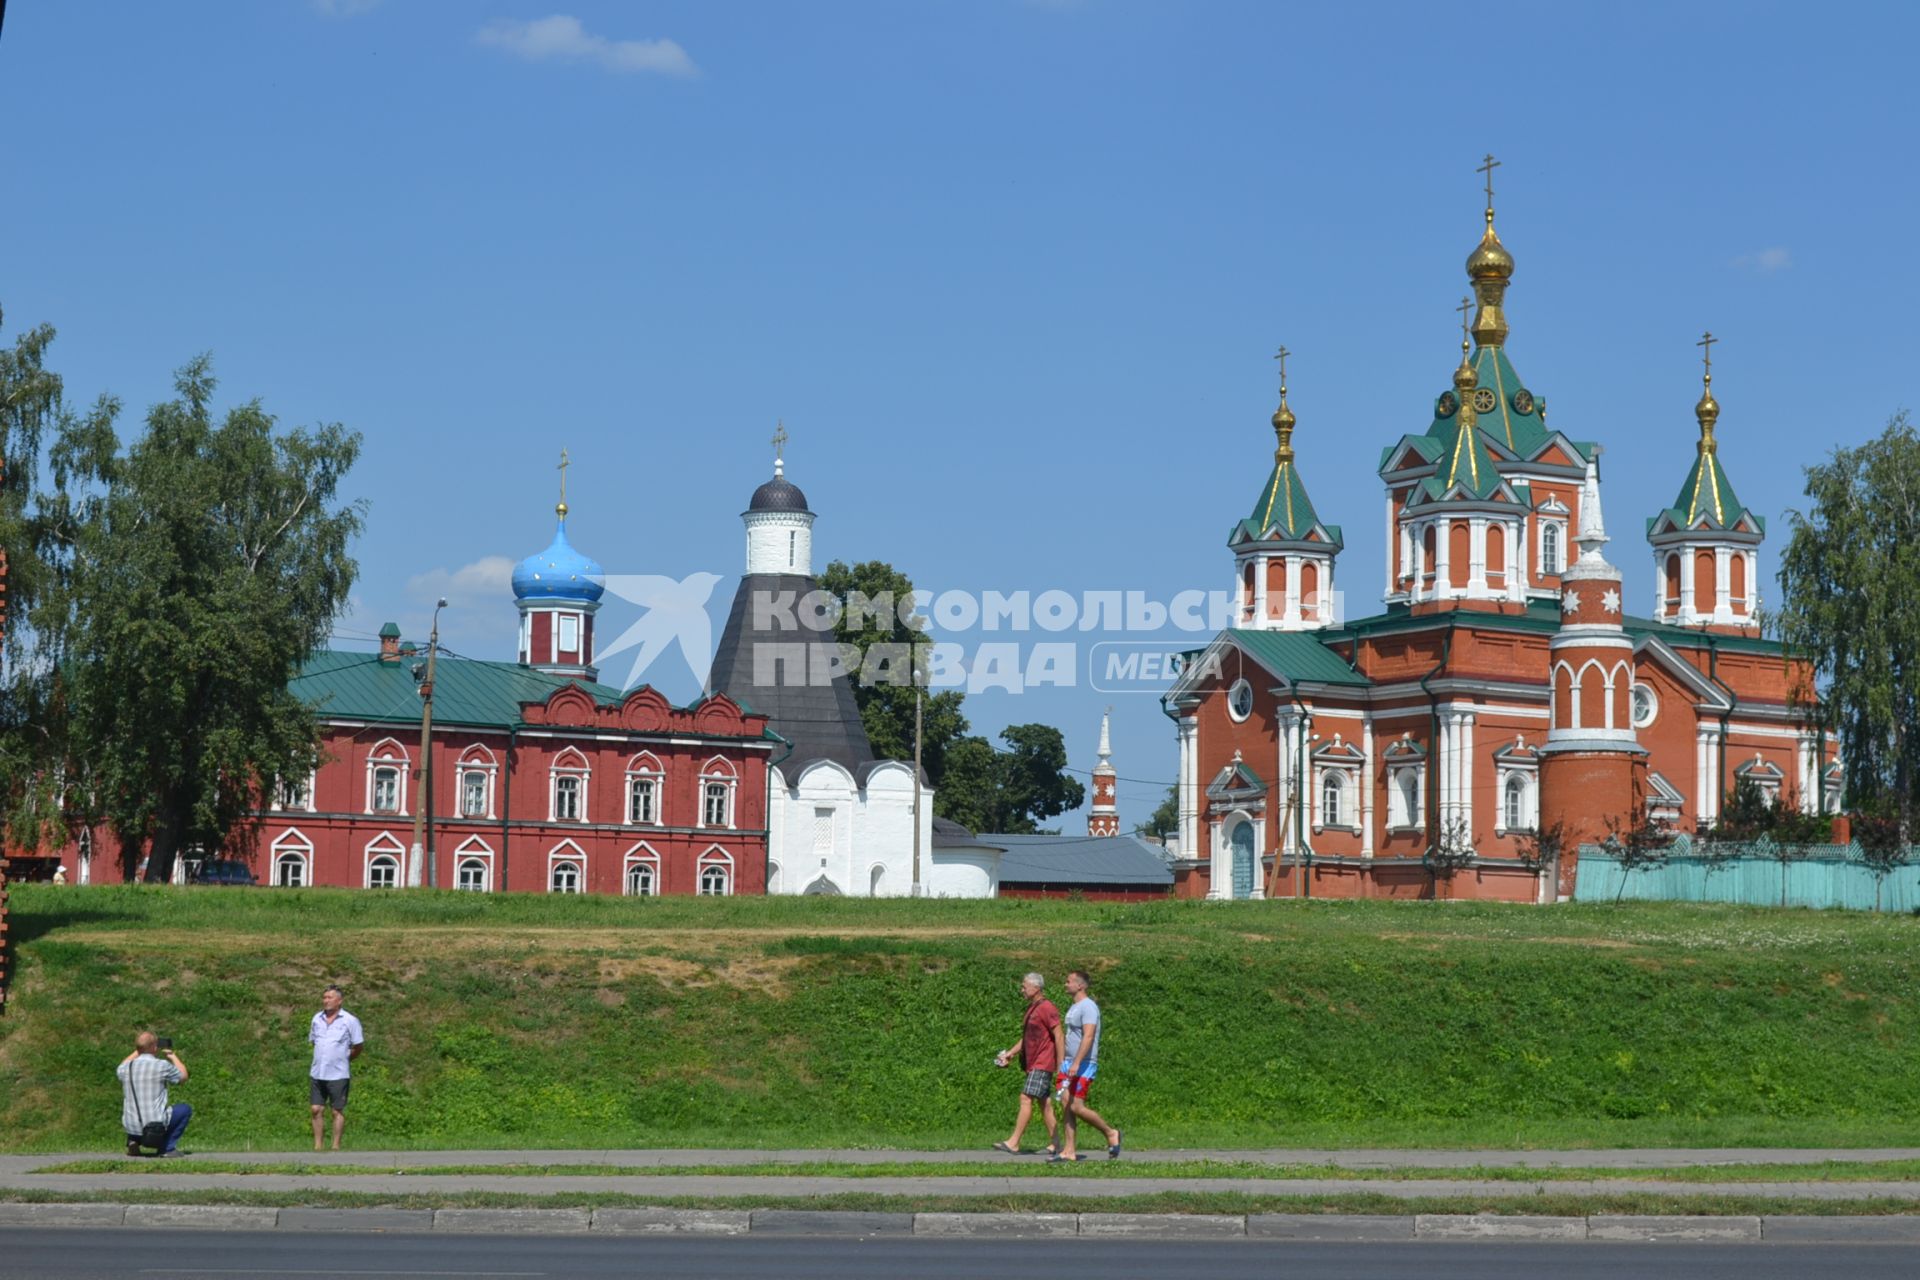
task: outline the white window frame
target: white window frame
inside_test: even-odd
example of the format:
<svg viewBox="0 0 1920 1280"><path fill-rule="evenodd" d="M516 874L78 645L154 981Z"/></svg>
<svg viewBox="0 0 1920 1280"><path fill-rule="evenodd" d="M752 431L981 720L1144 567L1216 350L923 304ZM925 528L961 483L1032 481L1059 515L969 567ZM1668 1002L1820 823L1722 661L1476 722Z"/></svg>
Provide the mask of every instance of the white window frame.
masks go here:
<svg viewBox="0 0 1920 1280"><path fill-rule="evenodd" d="M621 890L622 896L660 896L662 887L660 855L650 846L642 842L630 848L623 857ZM634 895L631 885L631 877L637 868L646 868L650 876L650 889L645 895Z"/></svg>
<svg viewBox="0 0 1920 1280"><path fill-rule="evenodd" d="M549 802L549 822L588 822L591 767L583 754L574 748L569 747L558 753L550 767ZM567 777L578 778L578 814L571 818L561 818L559 800L561 779ZM577 765L560 763L570 756L580 761Z"/></svg>
<svg viewBox="0 0 1920 1280"><path fill-rule="evenodd" d="M625 805L624 814L626 825L641 826L663 826L664 767L651 752L641 752L630 758L626 771ZM651 786L653 793L652 818L644 820L634 820L633 809L636 789L642 786Z"/></svg>
<svg viewBox="0 0 1920 1280"><path fill-rule="evenodd" d="M731 764L721 757L713 757L704 765L700 776L698 826L709 829L733 829L736 824L736 799L738 778ZM725 788L722 800L722 821L709 821L709 788L718 784Z"/></svg>
<svg viewBox="0 0 1920 1280"><path fill-rule="evenodd" d="M311 887L313 883L313 860L314 846L311 840L295 828L290 828L274 839L270 846L269 883L274 887ZM281 875L282 861L298 859L301 879L298 885L284 884Z"/></svg>
<svg viewBox="0 0 1920 1280"><path fill-rule="evenodd" d="M383 857L392 859L398 868L394 887L400 887L405 884L406 864L406 846L390 832L381 832L363 846L363 870L362 883L364 887L372 888L372 866L375 860Z"/></svg>
<svg viewBox="0 0 1920 1280"><path fill-rule="evenodd" d="M1629 697L1629 713L1633 728L1637 730L1649 727L1657 720L1659 713L1659 700L1658 695L1651 685L1643 681L1633 681L1630 686ZM1639 713L1638 696L1643 690L1651 706L1648 714L1643 721Z"/></svg>
<svg viewBox="0 0 1920 1280"><path fill-rule="evenodd" d="M1389 771L1389 828L1396 831L1424 831L1425 803L1425 768L1422 762L1390 766ZM1407 796L1403 781L1408 775L1412 775L1413 785L1411 797ZM1412 807L1412 813L1403 812L1409 803Z"/></svg>
<svg viewBox="0 0 1920 1280"><path fill-rule="evenodd" d="M1251 684L1242 676L1235 680L1227 691L1226 709L1230 720L1235 723L1244 723L1251 716L1256 704L1256 700ZM1235 706L1238 694L1244 689L1247 695L1247 709L1243 712L1237 711Z"/></svg>
<svg viewBox="0 0 1920 1280"><path fill-rule="evenodd" d="M317 770L309 770L299 791L290 794L286 780L276 782L271 808L276 811L313 812Z"/></svg>
<svg viewBox="0 0 1920 1280"><path fill-rule="evenodd" d="M494 890L495 855L490 846L478 836L470 836L457 847L453 854L454 876L454 887L459 890L461 869L466 862L478 861L483 867L480 887L475 892L489 893Z"/></svg>
<svg viewBox="0 0 1920 1280"><path fill-rule="evenodd" d="M366 766L365 812L369 814L409 815L409 782L411 770L411 759L404 746L391 737L376 744L369 755ZM397 774L395 789L396 805L390 809L376 807L376 775L384 768L393 768Z"/></svg>
<svg viewBox="0 0 1920 1280"><path fill-rule="evenodd" d="M697 866L696 887L697 896L733 896L735 885L735 868L732 856L718 846L712 846L700 856ZM710 871L718 871L721 876L721 887L716 894L707 888L708 877Z"/></svg>
<svg viewBox="0 0 1920 1280"><path fill-rule="evenodd" d="M499 765L493 751L476 743L463 751L455 766L456 782L455 811L463 820L496 820L495 799ZM465 803L465 787L467 775L476 772L484 774L482 813L468 814Z"/></svg>
<svg viewBox="0 0 1920 1280"><path fill-rule="evenodd" d="M1536 541L1536 572L1540 577L1564 575L1568 565L1566 539L1567 521L1561 518L1541 517L1539 521L1539 535ZM1551 530L1553 537L1554 567L1547 568L1548 535Z"/></svg>
<svg viewBox="0 0 1920 1280"><path fill-rule="evenodd" d="M1538 828L1538 784L1537 771L1533 769L1506 767L1499 770L1495 835L1520 835L1533 833ZM1509 808L1510 793L1516 782L1520 788L1520 820L1518 825L1514 825Z"/></svg>
<svg viewBox="0 0 1920 1280"><path fill-rule="evenodd" d="M587 889L588 858L585 850L571 839L561 841L549 851L546 887L548 893L585 893ZM555 887L562 866L571 866L575 874L576 889L563 891Z"/></svg>
<svg viewBox="0 0 1920 1280"><path fill-rule="evenodd" d="M561 613L556 615L555 638L555 655L566 652L580 654L583 627L581 615L573 613ZM572 634L571 644L567 639L567 633L570 627Z"/></svg>

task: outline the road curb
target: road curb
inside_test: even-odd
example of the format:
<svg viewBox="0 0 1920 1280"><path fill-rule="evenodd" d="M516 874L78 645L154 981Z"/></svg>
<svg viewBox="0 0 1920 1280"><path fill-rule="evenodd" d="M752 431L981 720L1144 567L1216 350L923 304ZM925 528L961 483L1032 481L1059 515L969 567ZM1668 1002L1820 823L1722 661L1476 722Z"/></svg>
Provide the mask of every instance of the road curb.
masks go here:
<svg viewBox="0 0 1920 1280"><path fill-rule="evenodd" d="M409 1232L559 1234L803 1235L1040 1238L1079 1237L1162 1240L1252 1238L1270 1241L1337 1242L1434 1240L1607 1242L1840 1243L1920 1245L1920 1215L1828 1216L1593 1215L1585 1218L1486 1214L1461 1215L1014 1213L919 1213L765 1209L748 1211L656 1208L446 1209L441 1210L277 1208L227 1205L70 1203L0 1203L0 1227Z"/></svg>
<svg viewBox="0 0 1920 1280"><path fill-rule="evenodd" d="M163 1228L176 1227L209 1230L251 1230L272 1229L276 1224L280 1210L274 1208L243 1206L175 1204L136 1204L125 1207L121 1225L128 1227Z"/></svg>
<svg viewBox="0 0 1920 1280"><path fill-rule="evenodd" d="M1589 1235L1587 1218L1482 1214L1466 1215L1414 1214L1414 1236L1419 1239L1566 1241L1583 1240Z"/></svg>
<svg viewBox="0 0 1920 1280"><path fill-rule="evenodd" d="M751 1224L751 1214L744 1210L715 1210L648 1208L605 1208L593 1210L591 1228L595 1232L634 1234L660 1234L673 1233L711 1235L730 1235L747 1234Z"/></svg>

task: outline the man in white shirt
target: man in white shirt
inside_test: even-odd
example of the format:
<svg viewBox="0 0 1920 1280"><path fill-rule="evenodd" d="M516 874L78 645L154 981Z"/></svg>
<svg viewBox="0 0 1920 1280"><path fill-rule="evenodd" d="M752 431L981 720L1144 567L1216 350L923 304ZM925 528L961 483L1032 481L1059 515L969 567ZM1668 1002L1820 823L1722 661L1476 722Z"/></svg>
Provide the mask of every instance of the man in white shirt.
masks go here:
<svg viewBox="0 0 1920 1280"><path fill-rule="evenodd" d="M1085 970L1072 970L1066 984L1073 1001L1064 1018L1065 1048L1055 1087L1068 1113L1064 1116L1062 1148L1051 1160L1069 1162L1077 1160L1077 1122L1083 1120L1105 1135L1110 1160L1121 1157L1122 1133L1089 1107L1086 1099L1097 1070L1101 1013L1089 990L1089 977Z"/></svg>
<svg viewBox="0 0 1920 1280"><path fill-rule="evenodd" d="M363 1052L364 1038L360 1020L342 1008L343 996L339 986L330 985L323 991L321 1011L315 1014L310 1025L309 1039L313 1046L313 1057L310 1072L310 1102L314 1150L323 1150L324 1111L330 1108L333 1114L332 1150L340 1150L350 1083L350 1062Z"/></svg>
<svg viewBox="0 0 1920 1280"><path fill-rule="evenodd" d="M116 1075L123 1085L123 1130L127 1136L126 1154L131 1158L142 1155L143 1134L149 1125L164 1125L166 1133L155 1154L167 1157L183 1156L177 1147L193 1112L190 1104L170 1102L169 1085L185 1083L189 1075L186 1066L172 1051L170 1041L164 1048L152 1031L140 1031L136 1037L136 1049L118 1065Z"/></svg>

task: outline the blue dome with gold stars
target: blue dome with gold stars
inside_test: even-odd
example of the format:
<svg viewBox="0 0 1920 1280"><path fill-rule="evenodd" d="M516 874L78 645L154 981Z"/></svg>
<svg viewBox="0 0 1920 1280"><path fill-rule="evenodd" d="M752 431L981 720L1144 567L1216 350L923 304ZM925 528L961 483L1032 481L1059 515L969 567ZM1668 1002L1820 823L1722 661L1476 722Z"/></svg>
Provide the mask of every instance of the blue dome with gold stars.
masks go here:
<svg viewBox="0 0 1920 1280"><path fill-rule="evenodd" d="M547 548L521 561L512 573L512 586L517 600L549 599L587 603L597 602L605 591L605 575L601 564L572 547L566 533L566 509L563 503L558 509L558 522L553 540Z"/></svg>

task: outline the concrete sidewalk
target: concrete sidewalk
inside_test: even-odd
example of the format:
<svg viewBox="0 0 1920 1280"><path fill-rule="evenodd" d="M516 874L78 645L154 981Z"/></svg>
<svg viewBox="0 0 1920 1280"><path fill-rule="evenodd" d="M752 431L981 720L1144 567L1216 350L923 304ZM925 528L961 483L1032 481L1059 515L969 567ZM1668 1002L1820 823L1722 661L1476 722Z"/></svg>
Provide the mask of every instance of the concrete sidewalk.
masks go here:
<svg viewBox="0 0 1920 1280"><path fill-rule="evenodd" d="M1131 1152L1137 1160L1247 1160L1276 1165L1334 1165L1356 1169L1510 1167L1539 1168L1542 1178L1510 1181L1462 1177L1411 1180L1269 1179L1243 1177L903 1176L672 1174L621 1175L429 1174L406 1171L441 1165L616 1165L654 1168L810 1162L873 1166L913 1162L1045 1170L1038 1158L980 1152L635 1150L198 1153L208 1161L374 1166L394 1172L367 1174L197 1173L192 1158L164 1166L165 1173L47 1174L35 1169L99 1155L0 1156L0 1189L104 1193L142 1188L175 1190L346 1191L381 1194L488 1192L528 1194L616 1193L640 1197L786 1198L844 1194L976 1197L1043 1194L1095 1199L1171 1192L1314 1196L1367 1193L1405 1199L1457 1195L1514 1197L1541 1194L1633 1194L1756 1196L1818 1200L1896 1198L1920 1201L1920 1181L1753 1181L1671 1182L1640 1178L1594 1180L1551 1177L1552 1169L1581 1166L1647 1170L1717 1164L1809 1164L1827 1160L1870 1161L1920 1158L1920 1150L1902 1149L1724 1149L1576 1151L1434 1151L1192 1150Z"/></svg>
<svg viewBox="0 0 1920 1280"><path fill-rule="evenodd" d="M1154 1149L1127 1144L1127 1160L1161 1162L1238 1162L1277 1165L1321 1165L1357 1170L1503 1168L1563 1168L1654 1169L1738 1164L1771 1165L1920 1160L1920 1148L1691 1148L1548 1150L1348 1149ZM1014 1165L1040 1162L1035 1151L1020 1158L991 1150L985 1142L978 1150L806 1149L439 1150L314 1152L309 1150L228 1152L197 1149L185 1143L194 1156L228 1163L374 1166L398 1169L463 1165L602 1165L655 1168L807 1163L877 1165L916 1163ZM47 1166L77 1161L121 1158L120 1150L0 1156L0 1181ZM1085 1150L1104 1164L1104 1152L1097 1144Z"/></svg>

